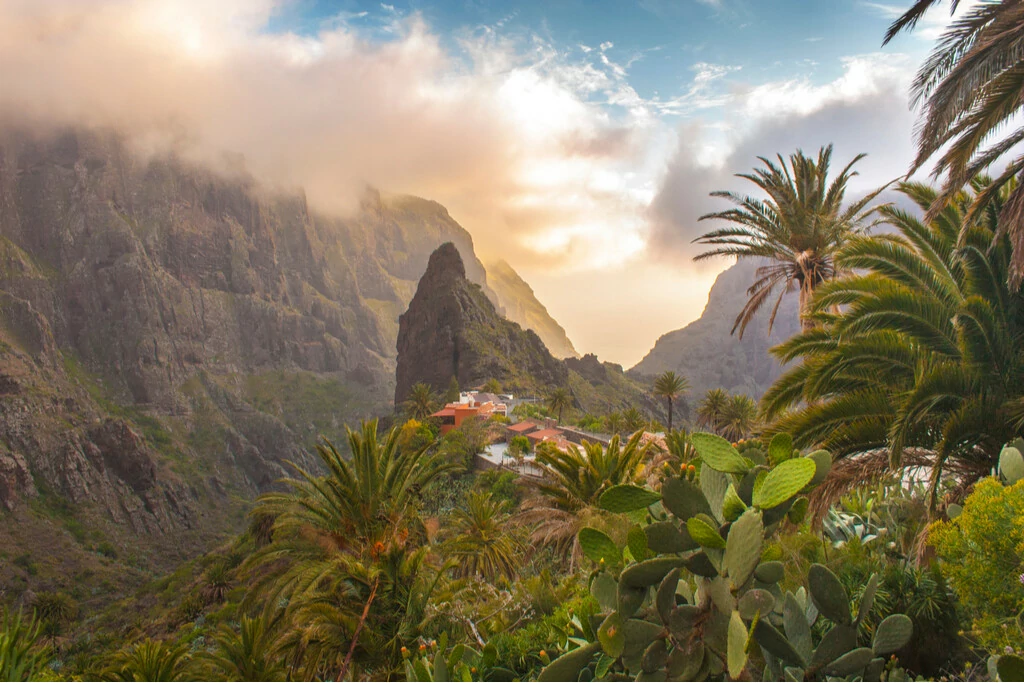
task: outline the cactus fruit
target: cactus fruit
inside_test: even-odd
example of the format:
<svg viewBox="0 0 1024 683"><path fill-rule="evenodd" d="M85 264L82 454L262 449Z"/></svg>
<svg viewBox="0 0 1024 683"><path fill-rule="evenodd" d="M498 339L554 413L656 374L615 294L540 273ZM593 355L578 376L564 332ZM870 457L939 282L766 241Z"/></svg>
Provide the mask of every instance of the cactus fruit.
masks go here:
<svg viewBox="0 0 1024 683"><path fill-rule="evenodd" d="M793 451L791 438L774 436L766 455L752 442L741 443L742 452L715 434L694 434L690 437L703 465L696 482L689 473L664 479L660 495L635 487L615 487L603 494L601 507L618 512L635 512L660 500L662 504L651 509L646 527L631 530L628 546L633 560L622 567L622 553L601 531L583 528L579 539L585 555L597 563L590 587L602 610L583 633L588 644L559 657L544 669L540 680L667 680L743 679L748 680L813 680L825 677L879 680L885 674L885 656L905 646L912 636L912 622L903 615L891 615L877 626L871 647L858 647L858 627L873 605L878 580L873 576L864 589L854 622L849 595L836 576L823 565L812 565L807 576L808 590L784 591L779 584L785 576L784 563L764 558L764 549L784 519L799 523L808 509L805 494L825 478L832 460L824 450L805 456ZM812 633L825 633L815 648ZM820 616L832 624L816 625Z"/></svg>

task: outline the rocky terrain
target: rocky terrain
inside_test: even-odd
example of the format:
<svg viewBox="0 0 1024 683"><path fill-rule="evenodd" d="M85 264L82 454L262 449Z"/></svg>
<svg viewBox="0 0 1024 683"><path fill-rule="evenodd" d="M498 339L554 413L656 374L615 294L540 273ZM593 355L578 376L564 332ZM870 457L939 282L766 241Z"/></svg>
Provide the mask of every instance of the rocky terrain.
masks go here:
<svg viewBox="0 0 1024 683"><path fill-rule="evenodd" d="M391 411L399 314L406 309L431 253L440 243L454 243L469 278L484 301L498 303L468 233L436 202L368 191L355 214L341 218L313 212L301 193L268 192L242 173L227 178L171 157L137 157L117 135L77 130L42 137L11 130L0 132L0 588L49 585L85 572L74 584L116 584L137 573L163 570L242 525L252 499L286 473L285 461L306 462L305 450L321 434L339 441L346 423Z"/></svg>
<svg viewBox="0 0 1024 683"><path fill-rule="evenodd" d="M639 375L655 375L670 369L685 376L691 384L690 401L696 401L710 388L721 388L758 399L781 373L781 366L767 350L799 331L797 296L787 295L780 307L772 331L768 332L769 305L765 307L748 326L742 338L730 333L736 317L747 299L746 290L755 278L756 264L745 261L736 264L721 273L710 290L708 302L700 318L681 329L670 332L660 337L653 348L629 373Z"/></svg>
<svg viewBox="0 0 1024 683"><path fill-rule="evenodd" d="M444 390L454 375L462 387L478 386L490 379L497 379L505 390L517 394L542 397L555 387L570 388L577 408L585 412L601 414L630 406L643 407L648 414L660 418L662 407L650 396L649 388L626 377L620 365L600 362L594 355L560 360L552 355L536 333L502 317L479 286L469 281L459 251L451 244L443 244L433 253L408 310L400 317L395 396L396 405L405 400L413 383L424 382L440 392Z"/></svg>

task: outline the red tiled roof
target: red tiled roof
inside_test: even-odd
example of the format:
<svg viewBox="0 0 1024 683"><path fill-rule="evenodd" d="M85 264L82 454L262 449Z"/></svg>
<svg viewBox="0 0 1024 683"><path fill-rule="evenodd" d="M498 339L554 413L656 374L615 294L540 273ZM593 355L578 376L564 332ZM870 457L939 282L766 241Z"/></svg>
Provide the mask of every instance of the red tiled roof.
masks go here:
<svg viewBox="0 0 1024 683"><path fill-rule="evenodd" d="M431 415L431 417L454 417L455 413L455 409L450 407L446 407L438 411Z"/></svg>
<svg viewBox="0 0 1024 683"><path fill-rule="evenodd" d="M533 432L527 434L527 437L532 440L543 440L547 438L551 438L563 436L563 434L560 430L554 429L545 429Z"/></svg>
<svg viewBox="0 0 1024 683"><path fill-rule="evenodd" d="M522 422L515 424L506 428L510 431L521 433L539 429L537 425L531 422Z"/></svg>

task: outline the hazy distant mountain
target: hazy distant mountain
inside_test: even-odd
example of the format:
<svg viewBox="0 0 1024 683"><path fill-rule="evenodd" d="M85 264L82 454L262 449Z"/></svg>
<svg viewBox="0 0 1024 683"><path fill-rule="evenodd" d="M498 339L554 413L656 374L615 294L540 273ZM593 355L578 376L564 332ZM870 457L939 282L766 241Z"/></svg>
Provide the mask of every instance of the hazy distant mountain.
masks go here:
<svg viewBox="0 0 1024 683"><path fill-rule="evenodd" d="M486 264L487 282L496 294L498 302L508 319L536 332L554 356L558 358L575 357L579 355L561 325L551 317L546 308L536 297L532 289L512 268L507 262L500 260Z"/></svg>
<svg viewBox="0 0 1024 683"><path fill-rule="evenodd" d="M767 304L748 326L742 339L729 333L747 298L746 290L753 281L757 263L743 260L722 272L710 290L708 302L700 318L683 328L663 335L651 350L631 371L651 375L672 370L688 378L691 385L690 400L695 403L707 389L721 388L759 398L781 373L781 366L769 353L770 348L800 331L796 295L788 295L781 305L770 336L766 327L771 307Z"/></svg>

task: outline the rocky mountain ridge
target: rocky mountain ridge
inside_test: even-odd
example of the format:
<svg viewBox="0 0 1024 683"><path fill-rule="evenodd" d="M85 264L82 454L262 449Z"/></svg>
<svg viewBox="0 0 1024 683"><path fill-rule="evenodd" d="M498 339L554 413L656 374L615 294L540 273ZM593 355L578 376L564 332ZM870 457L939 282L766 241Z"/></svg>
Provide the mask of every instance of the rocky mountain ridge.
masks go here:
<svg viewBox="0 0 1024 683"><path fill-rule="evenodd" d="M653 376L671 369L689 379L691 400L697 402L708 389L721 388L758 399L781 373L782 367L770 353L770 348L800 331L796 296L787 294L780 307L772 331L768 331L770 305L766 305L748 326L742 338L731 333L734 321L747 299L746 290L754 280L758 263L742 260L719 274L709 293L708 301L700 317L683 328L667 333L658 339L655 345L641 361L630 370L630 375Z"/></svg>
<svg viewBox="0 0 1024 683"><path fill-rule="evenodd" d="M593 355L562 360L555 358L536 333L502 317L477 285L468 280L458 250L451 244L443 244L432 254L407 311L401 315L397 347L395 403L399 405L406 399L412 386L420 382L430 385L436 391L443 392L454 375L462 387L478 386L491 379L497 380L504 390L517 394L543 398L554 388L569 388L579 410L598 415L632 406L643 409L649 415L662 419L663 406L651 396L649 388L628 378L619 365L601 362Z"/></svg>
<svg viewBox="0 0 1024 683"><path fill-rule="evenodd" d="M301 193L272 192L244 176L226 177L170 157L139 158L114 133L74 130L40 136L23 131L0 130L0 514L13 523L0 523L0 545L12 552L0 558L0 585L55 580L11 563L21 549L67 558L60 576L82 571L116 580L133 572L167 568L225 532L237 530L252 499L286 473L285 461L307 462L306 450L320 434L343 442L343 425L391 411L399 314L406 309L431 252L441 243L453 242L484 300L498 302L468 233L437 202L367 191L357 212L347 217L326 216L310 209ZM102 546L116 559L95 555Z"/></svg>

